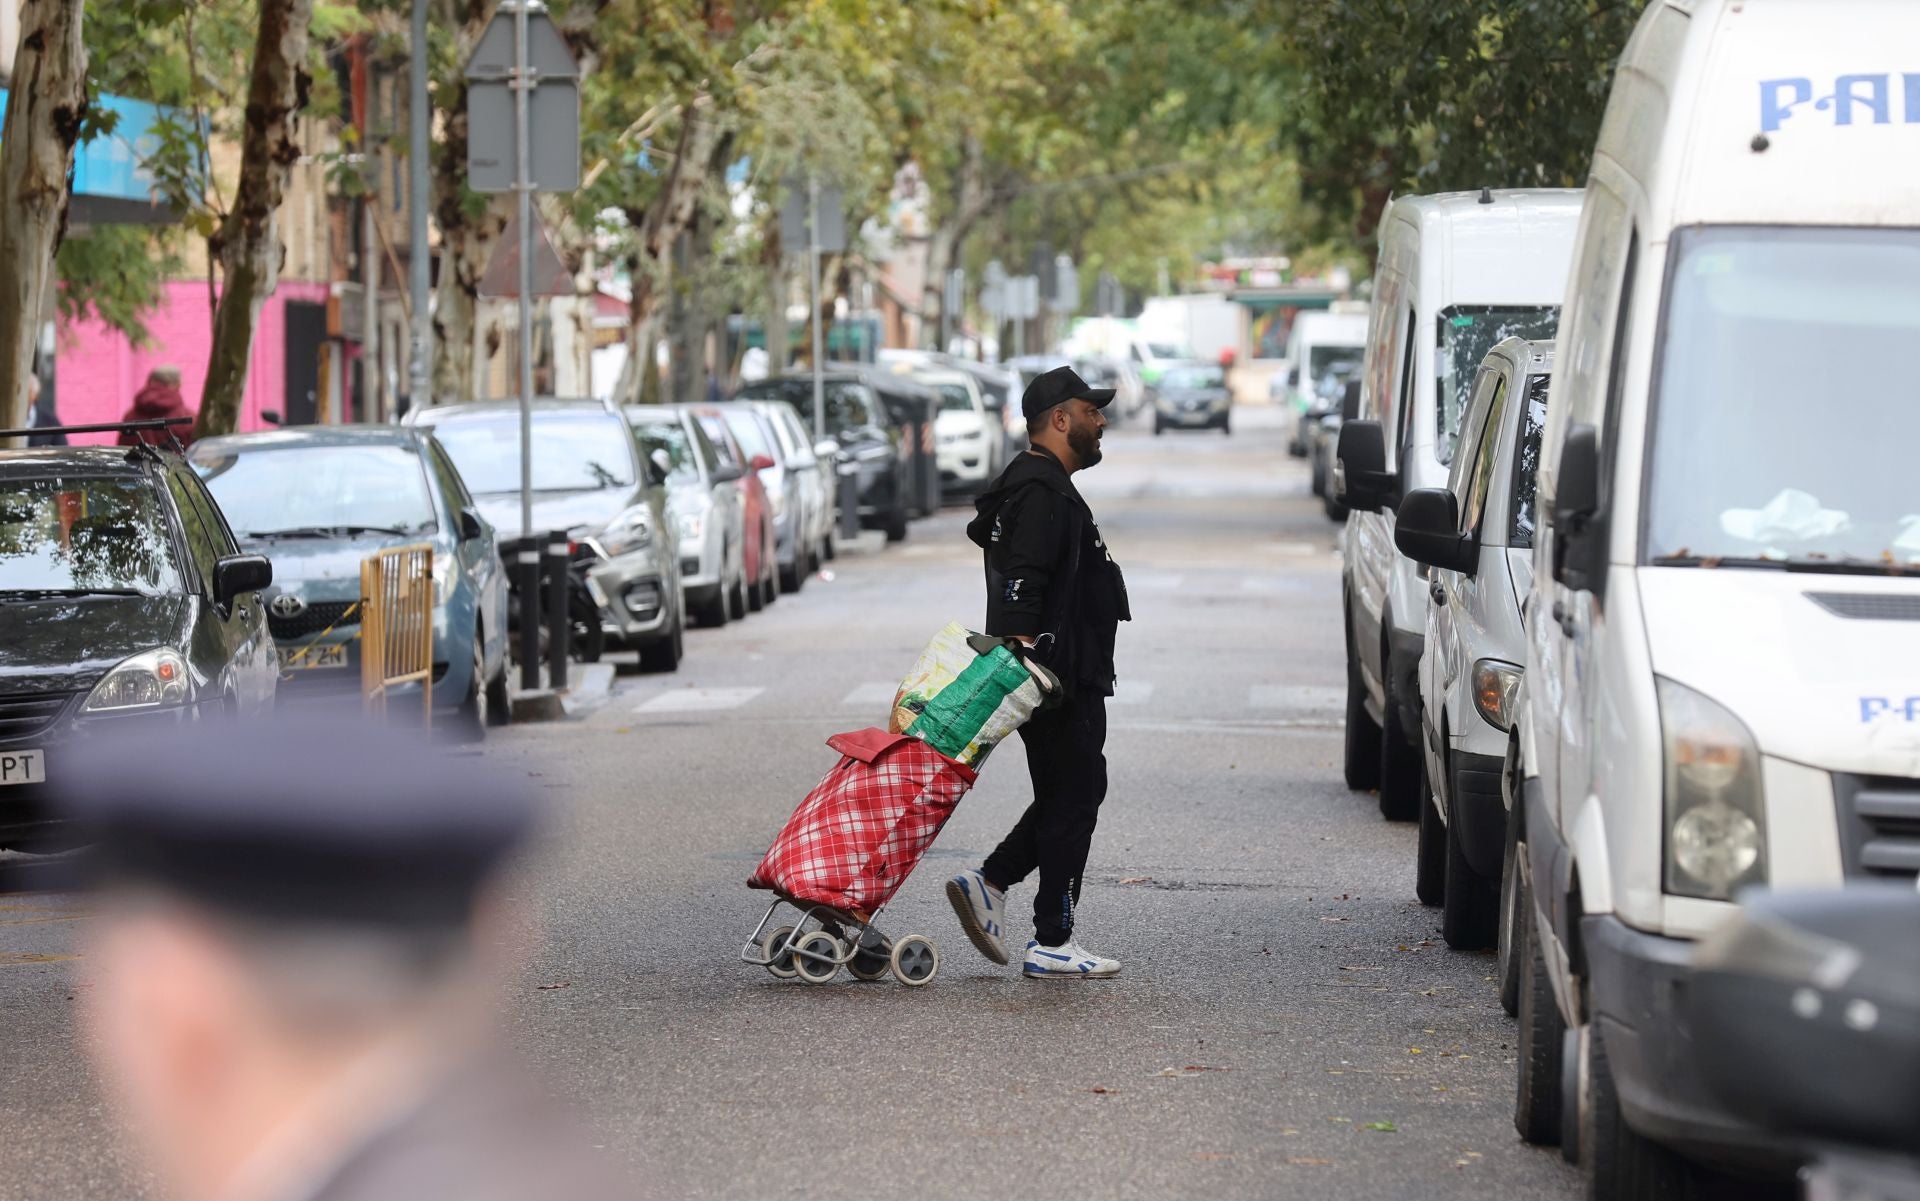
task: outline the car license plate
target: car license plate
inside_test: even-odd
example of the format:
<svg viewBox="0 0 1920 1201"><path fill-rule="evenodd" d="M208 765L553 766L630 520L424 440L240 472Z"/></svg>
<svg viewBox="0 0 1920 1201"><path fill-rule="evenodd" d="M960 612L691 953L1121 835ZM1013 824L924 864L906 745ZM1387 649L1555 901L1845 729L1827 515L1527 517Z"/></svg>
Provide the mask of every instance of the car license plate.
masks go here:
<svg viewBox="0 0 1920 1201"><path fill-rule="evenodd" d="M44 783L46 779L43 751L36 749L0 752L0 786L10 785Z"/></svg>
<svg viewBox="0 0 1920 1201"><path fill-rule="evenodd" d="M298 670L324 668L343 668L348 666L347 644L339 644L294 648L276 648L281 670Z"/></svg>

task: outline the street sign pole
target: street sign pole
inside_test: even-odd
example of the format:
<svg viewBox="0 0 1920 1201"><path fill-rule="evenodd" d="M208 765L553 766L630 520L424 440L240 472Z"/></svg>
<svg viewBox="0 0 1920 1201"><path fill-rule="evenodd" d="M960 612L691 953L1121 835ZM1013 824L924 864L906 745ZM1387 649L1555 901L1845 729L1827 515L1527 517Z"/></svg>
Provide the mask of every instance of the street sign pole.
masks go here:
<svg viewBox="0 0 1920 1201"><path fill-rule="evenodd" d="M810 173L808 180L809 267L812 340L811 345L811 362L815 442L826 438L823 375L823 342L821 304L819 189L817 178Z"/></svg>
<svg viewBox="0 0 1920 1201"><path fill-rule="evenodd" d="M430 267L428 229L429 158L431 153L428 87L428 0L412 0L409 108L409 264L411 303L409 374L410 406L417 410L431 405L431 374L429 361L431 330L429 309Z"/></svg>
<svg viewBox="0 0 1920 1201"><path fill-rule="evenodd" d="M531 690L539 688L540 590L538 584L539 554L532 523L531 485L532 315L532 204L533 184L530 157L529 104L534 83L528 64L528 0L519 0L514 11L514 67L515 149L517 208L519 221L518 338L519 348L521 556L534 559L530 567L523 562L521 587L522 687Z"/></svg>

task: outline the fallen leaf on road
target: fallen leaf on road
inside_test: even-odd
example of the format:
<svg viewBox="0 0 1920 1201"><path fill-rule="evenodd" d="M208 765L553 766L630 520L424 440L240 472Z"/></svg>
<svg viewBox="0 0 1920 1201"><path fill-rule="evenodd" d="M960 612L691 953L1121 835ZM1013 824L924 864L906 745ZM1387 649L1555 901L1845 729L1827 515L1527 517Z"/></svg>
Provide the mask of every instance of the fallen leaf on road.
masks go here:
<svg viewBox="0 0 1920 1201"><path fill-rule="evenodd" d="M1346 922L1350 920L1347 916L1328 916L1322 915L1317 919L1323 922L1334 923Z"/></svg>
<svg viewBox="0 0 1920 1201"><path fill-rule="evenodd" d="M1415 1055L1419 1055L1424 1053L1422 1048L1418 1047L1409 1047L1408 1050L1409 1054Z"/></svg>
<svg viewBox="0 0 1920 1201"><path fill-rule="evenodd" d="M1230 1067L1189 1064L1183 1070L1189 1073L1214 1072L1224 1072L1234 1070Z"/></svg>
<svg viewBox="0 0 1920 1201"><path fill-rule="evenodd" d="M1392 1121L1377 1121L1365 1124L1362 1128L1370 1131L1385 1132L1397 1132L1397 1127Z"/></svg>
<svg viewBox="0 0 1920 1201"><path fill-rule="evenodd" d="M1119 1091L1105 1086L1094 1086L1088 1090L1090 1093L1098 1095L1111 1095Z"/></svg>
<svg viewBox="0 0 1920 1201"><path fill-rule="evenodd" d="M1154 878L1149 876L1134 876L1121 879L1117 882L1121 885L1131 885L1150 884L1155 882Z"/></svg>
<svg viewBox="0 0 1920 1201"><path fill-rule="evenodd" d="M1283 1136L1294 1136L1299 1134L1298 1130L1294 1128L1282 1128L1279 1133Z"/></svg>
<svg viewBox="0 0 1920 1201"><path fill-rule="evenodd" d="M1286 1161L1289 1165L1300 1166L1327 1166L1333 1163L1331 1159L1317 1157L1289 1156Z"/></svg>
<svg viewBox="0 0 1920 1201"><path fill-rule="evenodd" d="M571 981L560 982L540 985L536 986L537 990L547 991L566 988L571 986Z"/></svg>
<svg viewBox="0 0 1920 1201"><path fill-rule="evenodd" d="M1376 972L1385 970L1381 967L1377 966L1355 965L1341 965L1340 970L1354 972Z"/></svg>

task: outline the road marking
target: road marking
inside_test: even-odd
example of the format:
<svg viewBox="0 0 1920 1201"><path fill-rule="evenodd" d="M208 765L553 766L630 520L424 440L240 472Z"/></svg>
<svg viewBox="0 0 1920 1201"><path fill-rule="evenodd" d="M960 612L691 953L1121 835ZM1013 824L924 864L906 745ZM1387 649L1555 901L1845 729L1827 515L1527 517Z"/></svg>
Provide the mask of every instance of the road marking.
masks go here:
<svg viewBox="0 0 1920 1201"><path fill-rule="evenodd" d="M1239 587L1242 592L1267 594L1296 593L1310 590L1313 586L1306 581L1291 577L1259 576L1249 576L1241 580Z"/></svg>
<svg viewBox="0 0 1920 1201"><path fill-rule="evenodd" d="M691 712L720 711L738 708L746 704L766 690L760 687L722 687L708 688L695 687L674 690L660 694L635 707L633 713Z"/></svg>
<svg viewBox="0 0 1920 1201"><path fill-rule="evenodd" d="M1249 708L1332 712L1340 710L1345 702L1344 689L1334 687L1299 685L1254 685L1249 690Z"/></svg>
<svg viewBox="0 0 1920 1201"><path fill-rule="evenodd" d="M1149 702L1155 690L1155 683L1148 681L1121 680L1117 683L1115 695L1111 698L1113 703L1119 705L1143 705Z"/></svg>
<svg viewBox="0 0 1920 1201"><path fill-rule="evenodd" d="M1184 575L1154 572L1144 572L1128 577L1128 588L1140 591L1174 591L1181 587L1185 579Z"/></svg>
<svg viewBox="0 0 1920 1201"><path fill-rule="evenodd" d="M862 684L849 693L841 702L842 707L862 707L891 706L899 687L897 683L881 681Z"/></svg>

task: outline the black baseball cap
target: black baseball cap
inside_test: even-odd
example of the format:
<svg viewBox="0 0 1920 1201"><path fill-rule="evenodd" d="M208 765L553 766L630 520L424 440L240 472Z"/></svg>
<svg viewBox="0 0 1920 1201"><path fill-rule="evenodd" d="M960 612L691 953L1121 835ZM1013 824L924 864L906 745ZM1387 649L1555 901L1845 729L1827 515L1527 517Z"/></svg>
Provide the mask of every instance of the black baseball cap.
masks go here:
<svg viewBox="0 0 1920 1201"><path fill-rule="evenodd" d="M1071 366L1061 366L1039 375L1028 384L1022 396L1022 412L1024 417L1030 420L1071 399L1084 399L1098 407L1104 408L1115 396L1115 389L1097 389L1090 387Z"/></svg>

